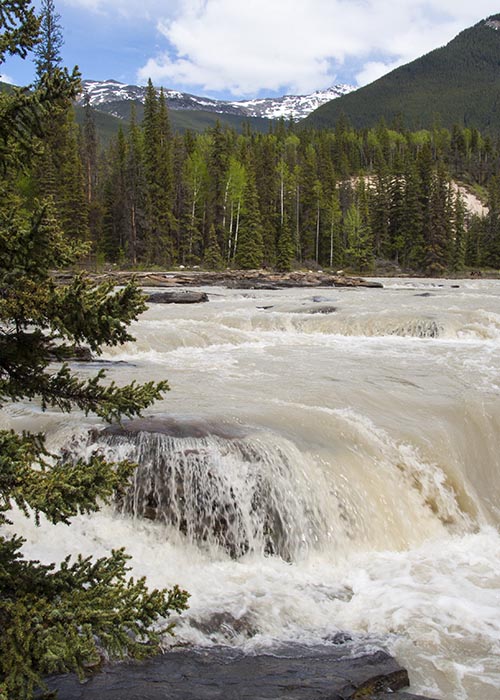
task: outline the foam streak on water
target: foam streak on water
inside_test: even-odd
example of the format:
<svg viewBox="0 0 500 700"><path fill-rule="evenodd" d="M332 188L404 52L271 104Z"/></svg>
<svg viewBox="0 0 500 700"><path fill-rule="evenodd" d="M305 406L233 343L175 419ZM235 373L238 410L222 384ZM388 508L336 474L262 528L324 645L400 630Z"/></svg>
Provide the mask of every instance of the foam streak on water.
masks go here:
<svg viewBox="0 0 500 700"><path fill-rule="evenodd" d="M138 343L110 350L104 359L127 363L109 365L116 382L168 378L173 390L151 412L157 426L173 415L184 430L90 437L87 430L98 421L51 413L41 414L32 405L9 407L0 418L2 426L46 430L53 449L65 443L81 454L97 449L118 457L131 456L142 463L126 500L95 515L77 518L71 527L45 525L38 529L16 512L13 528L25 537L27 554L45 561L59 560L68 553L103 555L113 547L125 546L132 555L135 575L147 574L152 587L180 583L192 593L190 611L179 621L178 636L196 644L230 643L256 650L278 641L322 642L342 629L388 646L409 669L413 690L447 700L497 700L500 686L500 396L500 282L481 281L450 282L390 280L384 290L338 289L243 292L208 289L211 303L197 306L151 306L134 328ZM198 422L205 426L201 432L191 431Z"/></svg>

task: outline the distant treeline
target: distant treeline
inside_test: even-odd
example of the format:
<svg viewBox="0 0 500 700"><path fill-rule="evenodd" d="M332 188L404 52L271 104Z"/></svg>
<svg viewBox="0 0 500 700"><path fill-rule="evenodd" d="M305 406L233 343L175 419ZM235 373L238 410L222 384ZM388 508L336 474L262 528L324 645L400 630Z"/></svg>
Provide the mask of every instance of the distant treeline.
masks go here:
<svg viewBox="0 0 500 700"><path fill-rule="evenodd" d="M247 132L240 134L218 125L202 134L172 132L165 100L149 85L142 124L133 119L107 149L99 149L93 111L87 103L83 127L76 127L70 110L62 106L52 114L50 134L42 144L37 166L21 184L30 198L53 197L55 215L69 236L90 242L100 260L131 266L202 265L210 269L229 265L239 268L271 267L286 270L297 264L369 272L377 261L390 261L405 269L435 275L471 267L500 268L500 144L476 130L459 127L412 132L382 123L371 129L356 130L341 117L333 130L305 130L278 120L267 134ZM459 181L481 195L489 208L486 217L471 216L452 181Z"/></svg>

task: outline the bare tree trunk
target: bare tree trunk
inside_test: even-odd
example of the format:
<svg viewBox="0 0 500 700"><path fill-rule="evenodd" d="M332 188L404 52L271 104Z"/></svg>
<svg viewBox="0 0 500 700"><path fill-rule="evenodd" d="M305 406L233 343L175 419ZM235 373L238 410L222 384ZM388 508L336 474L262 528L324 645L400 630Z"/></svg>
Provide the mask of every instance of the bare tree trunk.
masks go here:
<svg viewBox="0 0 500 700"><path fill-rule="evenodd" d="M333 248L334 228L334 217L332 216L331 226L330 239L330 258L329 265L331 269L333 265Z"/></svg>
<svg viewBox="0 0 500 700"><path fill-rule="evenodd" d="M237 249L238 235L239 230L240 210L240 206L241 200L238 200L237 214L236 219L236 224L234 242L233 257L233 261L235 258Z"/></svg>
<svg viewBox="0 0 500 700"><path fill-rule="evenodd" d="M317 265L319 262L319 248L320 226L320 207L319 202L318 200L317 211L317 215L316 236L316 254L315 258Z"/></svg>
<svg viewBox="0 0 500 700"><path fill-rule="evenodd" d="M227 201L228 197L229 189L231 181L231 177L229 177L226 184L224 198L223 211L223 215L222 228L225 232L226 218Z"/></svg>
<svg viewBox="0 0 500 700"><path fill-rule="evenodd" d="M280 174L281 175L280 190L280 218L281 228L283 228L284 218L284 179L282 171Z"/></svg>
<svg viewBox="0 0 500 700"><path fill-rule="evenodd" d="M301 259L301 255L300 234L300 223L299 219L300 213L300 187L301 186L297 185L296 190L296 245L297 259L300 263Z"/></svg>
<svg viewBox="0 0 500 700"><path fill-rule="evenodd" d="M193 188L193 198L191 210L191 221L189 237L189 247L188 245L189 256L191 257L192 254L193 238L194 225L196 212L196 206L197 196L198 192L196 182Z"/></svg>
<svg viewBox="0 0 500 700"><path fill-rule="evenodd" d="M232 240L233 231L234 209L234 202L232 199L231 204L230 217L230 221L228 241L228 249L227 258L228 264L231 259L232 245L233 241Z"/></svg>
<svg viewBox="0 0 500 700"><path fill-rule="evenodd" d="M135 204L132 204L131 211L131 219L132 241L132 261L135 266L137 263L137 236L136 215Z"/></svg>

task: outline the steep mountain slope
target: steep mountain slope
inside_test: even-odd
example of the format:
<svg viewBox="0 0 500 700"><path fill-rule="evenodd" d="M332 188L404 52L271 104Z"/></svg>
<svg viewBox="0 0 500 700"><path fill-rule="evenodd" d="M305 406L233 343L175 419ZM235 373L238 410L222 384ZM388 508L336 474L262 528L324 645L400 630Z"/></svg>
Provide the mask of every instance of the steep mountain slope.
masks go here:
<svg viewBox="0 0 500 700"><path fill-rule="evenodd" d="M369 85L320 107L303 121L303 125L317 128L332 127L341 114L345 114L356 127L372 126L383 117L389 124L394 118L402 117L405 125L411 129L428 127L437 122L449 128L455 123L464 126L474 126L482 130L496 133L500 132L500 14L491 17L462 32L448 44L404 66L398 68Z"/></svg>
<svg viewBox="0 0 500 700"><path fill-rule="evenodd" d="M320 105L347 93L354 89L352 86L340 84L323 91L317 91L309 95L287 95L275 98L263 98L244 101L228 101L216 100L168 89L163 89L170 111L195 111L212 112L222 115L232 115L245 118L251 117L268 119L285 118L303 119ZM114 80L99 81L85 80L83 84L84 93L88 94L92 106L101 111L105 111L119 117L123 117L123 112L129 110L126 106L128 102L144 103L146 88L141 86L123 84ZM78 104L83 103L83 93Z"/></svg>

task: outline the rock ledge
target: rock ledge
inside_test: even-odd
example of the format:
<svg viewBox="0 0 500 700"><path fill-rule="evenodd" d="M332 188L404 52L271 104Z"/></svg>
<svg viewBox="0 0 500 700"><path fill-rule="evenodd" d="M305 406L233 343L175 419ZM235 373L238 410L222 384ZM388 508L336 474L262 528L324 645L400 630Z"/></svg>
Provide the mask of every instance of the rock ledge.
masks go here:
<svg viewBox="0 0 500 700"><path fill-rule="evenodd" d="M279 289L297 287L358 287L383 288L382 283L357 277L351 277L340 273L334 274L324 272L302 271L283 273L260 270L187 271L161 272L143 272L115 271L99 274L89 273L88 277L99 282L111 282L117 285L122 285L134 278L141 287L161 287L219 286L237 289ZM54 278L58 282L63 283L72 278L73 273L57 273Z"/></svg>
<svg viewBox="0 0 500 700"><path fill-rule="evenodd" d="M58 677L49 683L50 689L58 689L58 700L149 700L211 700L215 698L233 700L386 700L389 694L395 700L411 700L420 697L406 694L398 695L397 691L409 685L407 672L387 653L383 650L354 654L342 644L308 649L284 649L271 653L255 655L246 655L232 648L220 647L194 650L178 649L142 663L128 663L109 666L82 684L73 676Z"/></svg>

